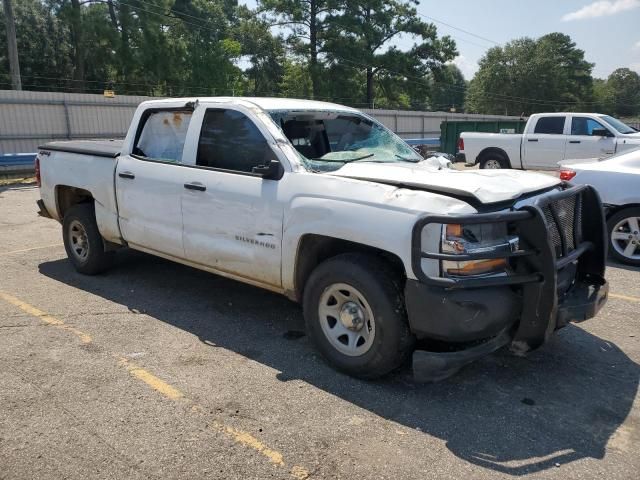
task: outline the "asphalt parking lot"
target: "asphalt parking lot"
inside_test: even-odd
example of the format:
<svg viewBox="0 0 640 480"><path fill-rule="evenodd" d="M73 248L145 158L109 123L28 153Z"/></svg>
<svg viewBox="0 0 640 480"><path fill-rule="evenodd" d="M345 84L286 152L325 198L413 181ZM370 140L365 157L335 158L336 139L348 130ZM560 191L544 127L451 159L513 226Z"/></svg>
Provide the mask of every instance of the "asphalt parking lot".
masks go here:
<svg viewBox="0 0 640 480"><path fill-rule="evenodd" d="M407 368L382 381L364 382L336 373L319 358L304 335L301 308L280 296L133 251L119 251L116 268L104 275L89 278L76 273L66 260L58 223L35 216L38 189L28 186L0 187L0 479L177 478L262 479L349 478L367 479L496 478L523 476L534 478L636 478L640 469L640 404L638 397L640 350L640 270L612 264L607 268L612 294L607 307L593 320L561 330L551 343L523 359L501 352L469 366L454 377L435 384L416 384Z"/></svg>

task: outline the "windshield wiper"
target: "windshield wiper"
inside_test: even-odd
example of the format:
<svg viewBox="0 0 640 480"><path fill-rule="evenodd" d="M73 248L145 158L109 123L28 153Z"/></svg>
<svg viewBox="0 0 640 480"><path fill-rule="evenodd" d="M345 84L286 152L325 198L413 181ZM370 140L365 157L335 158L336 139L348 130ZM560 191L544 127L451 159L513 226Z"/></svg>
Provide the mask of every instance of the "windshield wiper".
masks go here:
<svg viewBox="0 0 640 480"><path fill-rule="evenodd" d="M313 158L310 160L326 162L339 163L349 163L373 157L376 154L372 153L360 157L349 159L329 159L317 158Z"/></svg>
<svg viewBox="0 0 640 480"><path fill-rule="evenodd" d="M396 154L395 156L402 161L408 162L411 163L419 163L420 161L421 160L416 160L404 157L400 155Z"/></svg>

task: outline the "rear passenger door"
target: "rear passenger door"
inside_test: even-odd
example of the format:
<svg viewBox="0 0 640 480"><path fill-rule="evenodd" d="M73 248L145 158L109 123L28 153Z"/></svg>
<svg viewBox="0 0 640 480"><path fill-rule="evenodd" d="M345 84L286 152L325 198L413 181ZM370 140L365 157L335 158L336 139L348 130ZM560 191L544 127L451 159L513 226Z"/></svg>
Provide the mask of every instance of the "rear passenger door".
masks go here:
<svg viewBox="0 0 640 480"><path fill-rule="evenodd" d="M278 158L267 140L269 134L258 127L247 114L233 106L223 108L208 108L198 112L196 122L201 124L197 151L193 152L195 166L189 169L182 192L183 236L186 257L191 261L250 281L281 287L281 253L283 206L278 197L279 186L283 180L269 180L252 173L252 168Z"/></svg>
<svg viewBox="0 0 640 480"><path fill-rule="evenodd" d="M115 178L120 227L123 237L132 247L182 258L184 254L182 231L181 197L183 190L183 177L186 169L182 164L183 150L193 111L185 109L155 109L146 111L141 118L132 153L119 158Z"/></svg>
<svg viewBox="0 0 640 480"><path fill-rule="evenodd" d="M564 159L567 135L565 134L566 130L567 116L542 116L537 119L536 124L532 126L533 130L527 132L523 137L523 163L526 168L551 169L557 169L560 161Z"/></svg>

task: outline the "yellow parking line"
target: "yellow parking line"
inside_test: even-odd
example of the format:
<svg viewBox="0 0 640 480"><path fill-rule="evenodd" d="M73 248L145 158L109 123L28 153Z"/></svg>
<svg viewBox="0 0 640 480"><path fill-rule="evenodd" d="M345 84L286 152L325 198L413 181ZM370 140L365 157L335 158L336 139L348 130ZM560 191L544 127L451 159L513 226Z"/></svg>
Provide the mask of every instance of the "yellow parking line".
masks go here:
<svg viewBox="0 0 640 480"><path fill-rule="evenodd" d="M612 298L624 300L637 303L640 303L640 298L638 297L628 296L611 293L609 293L609 297Z"/></svg>
<svg viewBox="0 0 640 480"><path fill-rule="evenodd" d="M131 375L142 381L152 388L171 400L176 400L184 397L183 393L149 372L127 360L128 359L119 356L119 364L127 369Z"/></svg>
<svg viewBox="0 0 640 480"><path fill-rule="evenodd" d="M10 251L8 252L0 252L0 256L6 256L14 254L27 252L42 249L50 248L54 247L63 246L63 244L59 243L55 244L45 245L40 246L23 249Z"/></svg>
<svg viewBox="0 0 640 480"><path fill-rule="evenodd" d="M4 292L0 291L0 298L13 305L19 308L28 314L38 318L44 323L63 330L71 332L79 338L81 342L87 344L92 342L91 336L74 327L67 324L61 320L51 316L40 310L22 301L15 297Z"/></svg>
<svg viewBox="0 0 640 480"><path fill-rule="evenodd" d="M247 432L242 431L229 426L224 425L216 421L212 425L214 429L221 431L238 443L253 449L265 456L273 463L280 466L284 466L284 462L282 454L265 446L263 443Z"/></svg>
<svg viewBox="0 0 640 480"><path fill-rule="evenodd" d="M191 411L206 415L206 409L194 403L179 390L138 365L121 356L114 355L118 360L118 364L126 369L132 376L141 381L165 397L171 400L192 402ZM215 419L209 424L212 429L223 434L237 443L252 449L265 457L272 463L280 467L285 467L284 456L279 452L270 448L251 434L247 432L224 424ZM91 343L92 339L89 335L67 324L61 320L51 316L31 305L5 292L0 291L0 298L24 311L28 314L38 318L44 323L70 332L79 337L83 343ZM290 477L297 480L306 480L310 475L309 471L301 466L295 464L289 471Z"/></svg>

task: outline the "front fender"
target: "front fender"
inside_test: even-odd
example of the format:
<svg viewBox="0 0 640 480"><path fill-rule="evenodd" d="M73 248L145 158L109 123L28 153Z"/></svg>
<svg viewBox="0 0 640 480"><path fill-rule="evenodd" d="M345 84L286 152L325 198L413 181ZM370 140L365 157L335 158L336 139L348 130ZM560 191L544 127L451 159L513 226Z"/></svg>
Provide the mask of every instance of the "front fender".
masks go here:
<svg viewBox="0 0 640 480"><path fill-rule="evenodd" d="M442 213L472 213L476 211L468 204L452 198L426 192L403 189L385 185L375 184L384 193L378 202L364 201L355 199L326 198L307 196L299 196L293 199L285 214L283 232L283 257L282 272L283 286L285 290L293 290L295 286L295 267L299 243L304 235L313 234L344 240L373 247L390 253L401 259L408 277L414 279L414 275L411 268L411 238L413 225L421 215L430 210Z"/></svg>

